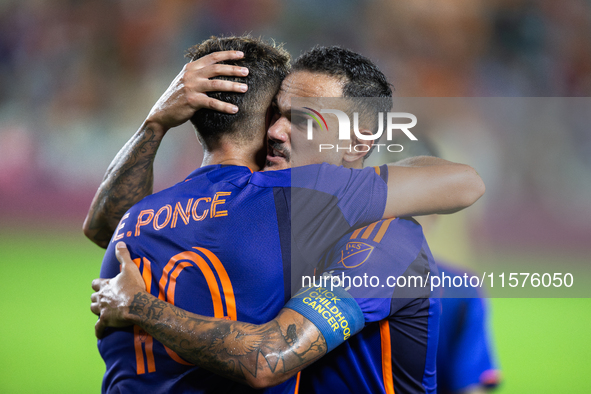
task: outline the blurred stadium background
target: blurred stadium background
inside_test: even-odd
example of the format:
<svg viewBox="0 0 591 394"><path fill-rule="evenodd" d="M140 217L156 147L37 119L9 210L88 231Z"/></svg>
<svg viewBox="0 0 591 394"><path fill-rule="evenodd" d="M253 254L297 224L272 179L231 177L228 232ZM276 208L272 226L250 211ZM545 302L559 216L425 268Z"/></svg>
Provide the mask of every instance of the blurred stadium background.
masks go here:
<svg viewBox="0 0 591 394"><path fill-rule="evenodd" d="M1 0L0 5L0 264L3 280L0 296L0 393L98 393L104 366L97 352L93 333L94 317L89 311L90 281L97 276L103 252L84 238L80 227L92 197L112 157L137 128L153 104L184 64L183 51L211 35L252 33L283 42L294 57L317 44L346 46L371 58L384 70L401 97L588 97L591 93L591 3L587 0L377 0L209 1ZM533 273L537 267L580 268L590 264L591 236L591 134L588 121L510 131L476 130L471 126L440 133L432 126L430 134L442 146L445 158L470 163L481 173L488 187L487 195L470 211L443 220L431 242L435 254L474 269L499 271L511 268ZM589 372L591 299L492 299L492 324L503 381L497 393L591 393ZM200 163L199 146L190 127L182 127L169 133L156 159L156 190L175 184ZM583 98L582 113L591 108Z"/></svg>

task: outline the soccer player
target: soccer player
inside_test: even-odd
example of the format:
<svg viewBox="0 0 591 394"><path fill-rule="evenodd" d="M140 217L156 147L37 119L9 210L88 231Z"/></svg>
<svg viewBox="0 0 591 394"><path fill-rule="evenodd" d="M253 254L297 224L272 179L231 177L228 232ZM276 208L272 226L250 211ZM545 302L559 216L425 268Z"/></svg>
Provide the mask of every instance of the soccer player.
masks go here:
<svg viewBox="0 0 591 394"><path fill-rule="evenodd" d="M442 315L440 321L440 328L439 345L437 354L438 382L439 394L480 394L488 392L499 384L500 374L493 356L488 317L489 313L486 298L483 298L479 288L470 287L451 288L447 287L443 288L441 301L442 307ZM437 265L441 275L452 276L472 276L471 272L443 263L438 260Z"/></svg>
<svg viewBox="0 0 591 394"><path fill-rule="evenodd" d="M286 188L290 186L288 171L253 174L246 168L234 166L223 167L213 165L197 170L184 183L145 199L126 214L110 244L101 274L105 278L117 274L118 266L113 256L115 240L126 239L148 285L157 284L150 291L161 299L185 307L193 312L259 323L273 319L290 293L285 262L290 256L283 220L289 224ZM122 330L111 332L99 345L108 365L104 389L132 387L136 390L146 387L170 390L191 390L198 383L200 389L231 389L231 383L207 374L201 369L189 365L172 350L163 346L135 327L134 332ZM332 211L345 218L347 230L384 214L412 214L434 209L427 201L433 191L417 190L410 194L422 196L415 205L402 203L409 188L385 195L382 178L371 170L357 173L346 169L324 165L304 168L315 185L322 187L318 196L331 195L343 204L344 209L335 204L323 206L321 212ZM482 188L469 167L445 164L438 168L418 167L393 167L388 178L388 186L408 182L411 190L415 179L429 181L446 174L454 185L446 184L453 196L435 204L435 210L454 210L470 204L481 194ZM221 362L209 360L208 368L229 376L249 382L266 371L275 372L272 352L259 347L260 343L252 343L245 349L257 349L254 353L236 349L228 354L228 346L220 336L215 344L231 358ZM224 155L214 155L215 149L234 146L233 157L245 156L244 162L253 162L254 152L245 152L243 145L236 146L235 136L211 140L201 135L209 164L217 164ZM287 330L285 340L292 342L301 332L317 328L297 314L288 318L287 323L300 319L304 325L289 324L285 327L304 327ZM323 348L306 341L307 351L295 361L304 365L322 353ZM331 234L333 240L343 234L331 228L319 227L322 223L311 223L316 233ZM151 303L144 305L152 318L159 318L166 310ZM118 185L109 178L116 178L123 173L118 170L108 173L105 185ZM268 161L287 161L287 156L277 156L275 147ZM340 94L341 81L333 81L333 94ZM437 180L429 186L441 191L442 184ZM366 207L358 207L350 201L366 201ZM277 325L270 335L284 335ZM298 190L316 191L306 185L299 185ZM273 211L268 213L263 210L264 206L274 207ZM240 143L252 142L256 145L256 139L250 138ZM468 189L468 197L456 188ZM277 374L292 373L284 368ZM146 299L138 298L138 308ZM170 380L172 375L187 377ZM203 125L197 119L199 134ZM211 304L204 303L202 299L211 299ZM160 108L168 106L165 98ZM119 168L122 160L111 168Z"/></svg>
<svg viewBox="0 0 591 394"><path fill-rule="evenodd" d="M494 343L491 336L488 301L480 288L469 287L455 287L443 286L440 288L442 312L440 320L439 341L437 351L437 380L438 394L479 394L488 392L494 389L500 383L500 373L494 355ZM441 157L434 142L425 136L399 155L403 157L422 155ZM464 276L472 277L473 273L436 258L435 262L438 268L440 277L444 274L449 277ZM418 219L427 238L437 224L438 215L427 215Z"/></svg>
<svg viewBox="0 0 591 394"><path fill-rule="evenodd" d="M488 392L496 387L500 380L500 374L494 356L494 349L490 329L488 302L482 293L481 289L472 287L454 287L445 286L440 287L442 312L440 320L439 340L437 350L437 388L439 394L475 394ZM438 150L433 142L427 136L424 136L396 156L400 158L411 157L421 155L440 157ZM472 277L472 273L436 259L435 261L441 276L453 277L466 275ZM438 215L430 215L417 218L427 238L432 231L438 220ZM393 143L403 142L395 139Z"/></svg>

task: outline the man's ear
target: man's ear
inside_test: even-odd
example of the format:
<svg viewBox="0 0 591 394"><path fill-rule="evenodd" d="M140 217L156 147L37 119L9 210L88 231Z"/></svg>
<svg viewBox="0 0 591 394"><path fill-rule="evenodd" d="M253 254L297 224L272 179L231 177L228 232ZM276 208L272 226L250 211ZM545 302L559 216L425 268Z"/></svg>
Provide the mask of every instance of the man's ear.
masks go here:
<svg viewBox="0 0 591 394"><path fill-rule="evenodd" d="M359 160L362 160L367 154L373 145L376 140L360 140L354 132L351 137L351 148L350 152L346 150L343 159L343 165L346 167L351 167L350 163L351 164ZM360 129L359 132L364 135L374 135L371 131L367 129Z"/></svg>

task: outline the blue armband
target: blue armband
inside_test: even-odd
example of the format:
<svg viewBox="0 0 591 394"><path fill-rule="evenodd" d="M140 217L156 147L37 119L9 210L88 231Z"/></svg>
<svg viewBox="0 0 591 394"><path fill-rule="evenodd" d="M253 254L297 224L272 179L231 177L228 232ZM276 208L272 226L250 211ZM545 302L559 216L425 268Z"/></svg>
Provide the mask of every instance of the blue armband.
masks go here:
<svg viewBox="0 0 591 394"><path fill-rule="evenodd" d="M291 299L287 303L284 307L291 309L301 314L313 323L322 334L327 344L327 353L361 330L364 326L365 321L363 313L356 301L349 293L342 288L338 287L332 290L322 287L309 287L300 289L296 295Z"/></svg>

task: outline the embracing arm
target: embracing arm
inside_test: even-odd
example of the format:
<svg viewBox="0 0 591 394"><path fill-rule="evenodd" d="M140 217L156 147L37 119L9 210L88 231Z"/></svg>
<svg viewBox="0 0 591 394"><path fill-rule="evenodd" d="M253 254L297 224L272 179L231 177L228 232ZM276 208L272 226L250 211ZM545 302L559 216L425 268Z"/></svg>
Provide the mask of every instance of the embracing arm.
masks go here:
<svg viewBox="0 0 591 394"><path fill-rule="evenodd" d="M484 194L485 188L483 181L475 170L468 165L450 162L440 158L425 156L413 157L388 165L388 195L384 218L391 217L401 217L434 214L444 214L456 212L473 204Z"/></svg>
<svg viewBox="0 0 591 394"><path fill-rule="evenodd" d="M178 308L145 292L138 292L134 296L126 315L127 320L138 325L159 341L190 362L220 375L257 388L262 388L276 385L286 380L326 353L326 342L316 326L300 314L290 309L282 309L278 316L270 322L259 325L195 315Z"/></svg>
<svg viewBox="0 0 591 394"><path fill-rule="evenodd" d="M168 130L188 121L196 111L202 108L207 108L229 113L236 113L238 108L230 104L208 97L204 92L213 91L225 91L244 92L248 85L227 81L208 79L217 76L245 76L248 72L246 68L216 63L220 61L242 58L244 54L234 51L225 51L210 54L190 63L186 64L165 92L155 104L141 127L122 148L111 163L93 200L83 226L83 231L87 237L101 247L106 248L111 237L124 213L136 203L153 192L153 164L156 153L164 136Z"/></svg>
<svg viewBox="0 0 591 394"><path fill-rule="evenodd" d="M122 265L120 274L112 279L97 279L93 281L93 289L97 292L92 295L91 311L100 316L95 326L97 337L102 338L106 327L122 327L134 324L138 325L159 341L188 361L222 376L259 388L277 385L327 353L327 342L315 324L294 310L284 307L272 321L260 325L203 316L190 313L161 300L146 292L142 277L137 267L133 262L125 245L121 241L116 248L117 257Z"/></svg>
<svg viewBox="0 0 591 394"><path fill-rule="evenodd" d="M153 161L165 131L162 127L155 123L145 122L142 126L122 148L111 163L95 195L83 226L84 234L99 246L106 248L111 237L124 213L136 203L153 192Z"/></svg>

